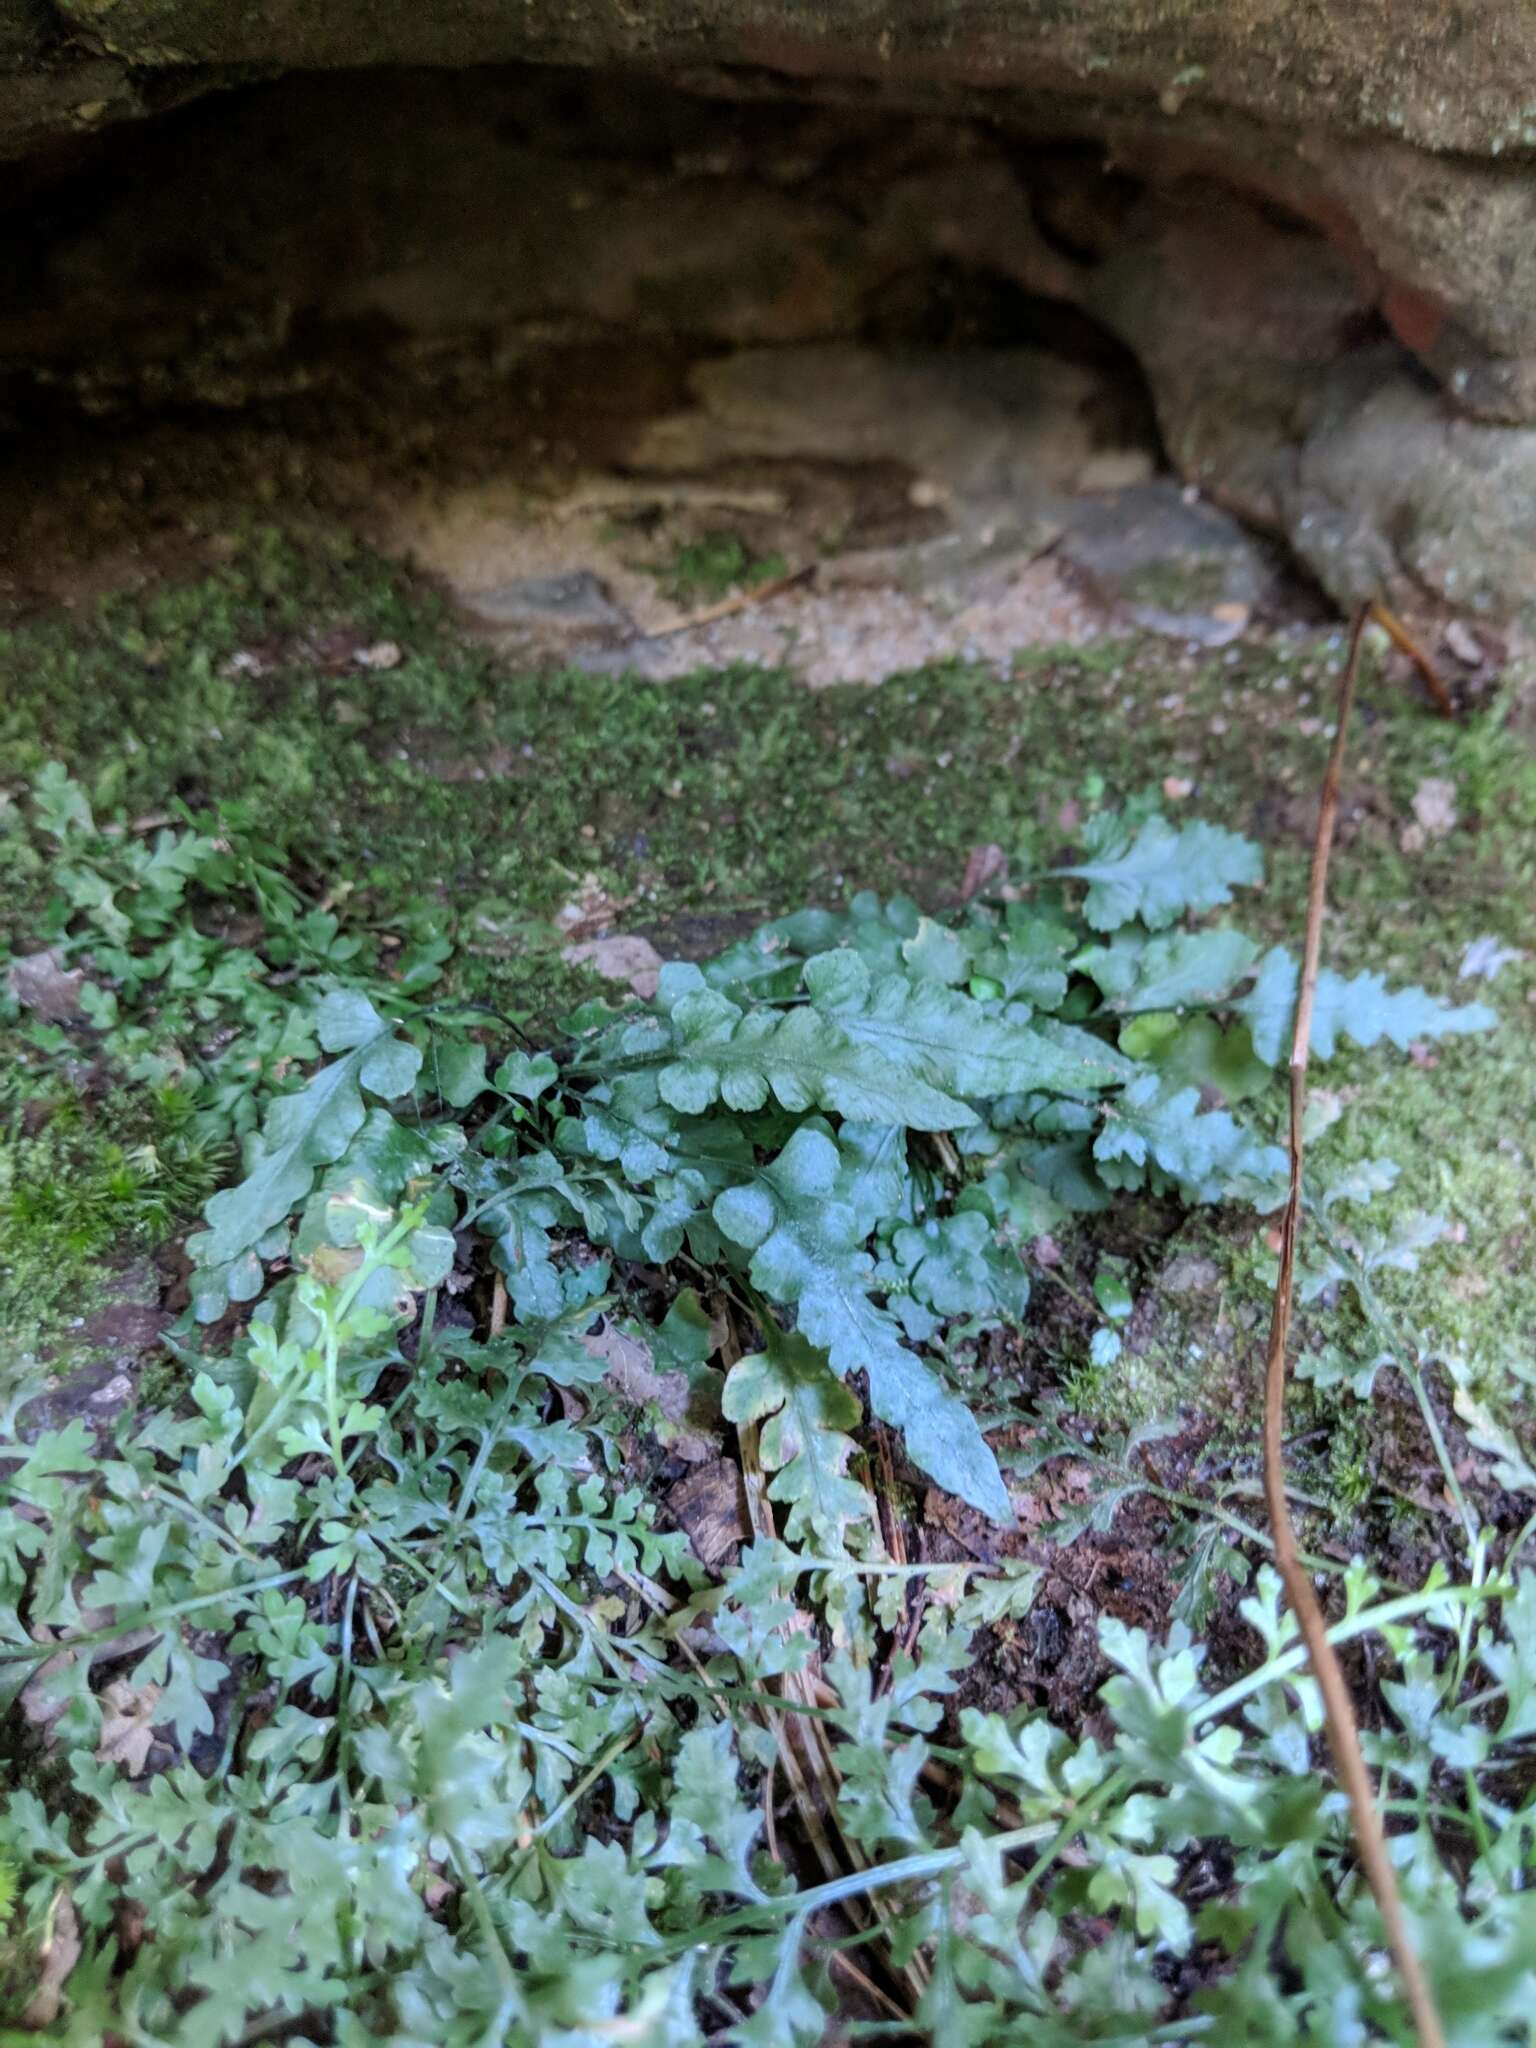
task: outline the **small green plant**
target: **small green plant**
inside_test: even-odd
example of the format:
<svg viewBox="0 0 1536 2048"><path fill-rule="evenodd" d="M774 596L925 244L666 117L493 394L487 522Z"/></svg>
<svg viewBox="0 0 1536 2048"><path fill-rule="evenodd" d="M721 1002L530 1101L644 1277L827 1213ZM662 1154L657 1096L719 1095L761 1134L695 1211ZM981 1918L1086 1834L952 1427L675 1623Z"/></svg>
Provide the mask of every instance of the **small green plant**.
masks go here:
<svg viewBox="0 0 1536 2048"><path fill-rule="evenodd" d="M54 942L90 966L105 1053L155 1073L165 1050L232 1027L244 1065L202 1041L195 1128L242 1136L242 1169L189 1242L195 1317L236 1331L224 1349L183 1326L184 1401L98 1437L80 1421L0 1446L0 1690L47 1769L0 1798L0 1856L17 1870L6 1982L35 1983L65 1903L80 1944L42 2037L215 2047L264 2038L538 2044L603 2037L812 2047L850 1981L867 1987L852 2028L993 2042L1408 2040L1338 1799L1315 1763L1319 1718L1304 1659L1235 1488L1206 1501L1163 1485L1145 1459L1155 1430L1093 1441L1047 1412L997 1454L988 1392L956 1369L966 1344L1029 1313L1028 1246L1129 1194L1266 1207L1284 1182L1267 1076L1283 1057L1298 980L1290 957L1211 920L1261 866L1246 840L1139 809L1092 819L1077 860L997 878L997 895L939 919L874 896L777 920L704 965L668 967L652 1003L585 1005L550 1046L494 1046L283 893L251 842L209 831L126 849L55 778L39 798L69 866ZM1521 1774L1536 1718L1536 1577L1498 1569L1473 1527L1461 1584L1438 1568L1411 1592L1334 1561L1336 1639L1372 1638L1383 1674L1373 1752L1410 1910L1458 2044L1517 2042L1536 1993L1535 1832ZM912 1467L1003 1525L1011 1489L1067 1458L1091 1475L1062 1543L1144 1492L1178 1513L1188 1596L1165 1641L1104 1617L1102 1714L1075 1736L1038 1711L953 1710L981 1631L1022 1623L1042 1583L1035 1563L914 1564L886 1541L869 1418L888 1424ZM608 1370L615 1340L647 1360L650 1423L665 1442L704 1433L739 1459L752 1499L735 1560L708 1570L633 1477L633 1423ZM1315 1053L1483 1029L1491 1016L1359 975L1320 986ZM218 889L258 898L263 927L205 1017L177 978L177 942L217 973L231 943L209 928ZM1218 1578L1242 1582L1258 1664L1211 1681L1200 1640ZM1108 1375L1137 1307L1126 1269L1102 1258L1092 1284L1092 1369Z"/></svg>
<svg viewBox="0 0 1536 2048"><path fill-rule="evenodd" d="M35 779L29 807L13 811L5 844L44 849L52 893L41 909L32 942L46 948L56 976L76 979L78 1015L73 1026L36 1019L0 986L0 1021L11 1057L0 1087L0 1314L10 1335L41 1331L99 1258L163 1242L195 1215L275 1096L301 1088L317 1055L315 1011L331 987L368 988L383 1004L406 1004L434 981L447 946L430 933L396 950L388 976L372 937L346 930L334 912L309 906L275 863L279 856L237 804L199 823L98 827L82 787L53 763Z"/></svg>
<svg viewBox="0 0 1536 2048"><path fill-rule="evenodd" d="M54 846L49 870L55 889L39 934L63 967L87 964L78 1002L97 1049L127 1081L181 1088L194 1103L193 1123L220 1136L251 1130L272 1093L297 1086L318 1050L312 1012L328 989L339 986L372 988L384 1002L408 1000L433 983L448 948L429 936L403 948L386 979L372 938L344 928L333 910L308 906L273 861L278 857L238 805L178 830L163 823L136 833L117 826L98 828L82 788L55 762L39 773L33 788L33 827ZM61 1032L34 1024L25 1039L45 1054L63 1049ZM248 935L236 940L227 933L242 922Z"/></svg>
<svg viewBox="0 0 1536 2048"><path fill-rule="evenodd" d="M1296 964L1229 929L1170 930L1178 916L1215 910L1260 872L1256 848L1216 828L1102 814L1089 827L1084 859L1035 880L1026 899L977 905L949 920L926 919L910 901L856 897L845 913L809 911L774 922L708 964L666 967L655 1002L615 1018L599 1004L578 1015L561 1057L515 1054L490 1076L468 1050L438 1051L438 1082L456 1108L497 1100L492 1158L476 1143L441 1172L460 1220L489 1237L519 1314L557 1299L553 1234L574 1231L626 1258L725 1265L796 1322L836 1380L865 1375L873 1414L900 1431L918 1468L983 1512L1006 1520L1008 1497L972 1412L922 1352L950 1318L1018 1318L1029 1298L1020 1244L1055 1221L1143 1187L1198 1203L1279 1200L1285 1156L1260 1130L1200 1098L1234 1060L1278 1063L1295 1002ZM414 1087L423 1052L359 992L334 992L317 1015L319 1043L336 1057L301 1094L278 1102L255 1148L251 1177L209 1203L208 1228L190 1241L202 1316L261 1292L264 1258L288 1255L287 1222L317 1174ZM1327 974L1319 991L1313 1045L1325 1059L1346 1032L1358 1044L1484 1028L1491 1013ZM1111 1324L1128 1310L1122 1282L1105 1276ZM392 1201L405 1183L400 1173L371 1182L375 1197ZM519 1124L530 1142L507 1147Z"/></svg>
<svg viewBox="0 0 1536 2048"><path fill-rule="evenodd" d="M710 532L699 539L679 545L661 577L663 589L676 604L687 608L718 601L738 590L748 590L787 574L787 563L777 552L761 556L752 554L739 536L729 532Z"/></svg>

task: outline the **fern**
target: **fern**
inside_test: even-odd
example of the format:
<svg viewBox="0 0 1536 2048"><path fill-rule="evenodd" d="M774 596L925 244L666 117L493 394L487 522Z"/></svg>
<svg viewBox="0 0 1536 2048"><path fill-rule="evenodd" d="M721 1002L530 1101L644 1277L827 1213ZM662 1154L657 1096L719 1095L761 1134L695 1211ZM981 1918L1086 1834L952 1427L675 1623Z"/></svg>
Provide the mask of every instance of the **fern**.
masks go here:
<svg viewBox="0 0 1536 2048"><path fill-rule="evenodd" d="M225 1352L196 1357L179 1406L25 1433L0 1466L0 1704L21 1697L50 1759L0 1799L0 1973L10 2005L55 2038L209 2044L327 2026L347 2040L704 2039L812 2046L829 2031L828 1929L853 1910L895 1970L921 1954L910 2025L922 2036L1070 2042L1212 2030L1210 2039L1406 2038L1326 1773L1274 1574L1254 1574L1238 1475L1201 1525L1143 1452L1165 1425L1108 1436L997 1387L1015 1477L1067 1460L1051 1542L1109 1529L1122 1502L1149 1495L1189 1549L1175 1616L1201 1619L1222 1576L1243 1582L1262 1661L1214 1690L1182 1619L1165 1644L1105 1616L1097 1646L1114 1673L1081 1741L1027 1706L993 1714L970 1629L996 1629L995 1658L1030 1653L1040 1564L885 1549L860 1441L872 1410L926 1475L1000 1521L1011 1505L984 1431L966 1339L1027 1312L1026 1240L1129 1189L1263 1204L1284 1168L1269 1060L1284 1054L1295 969L1234 931L1165 928L1170 912L1211 909L1255 862L1237 841L1106 821L1073 876L1013 878L1006 899L931 918L901 898L781 919L702 967L669 968L652 1005L579 1011L560 1044L503 1058L436 1013L384 1020L398 991L301 987L275 1088L322 1043L327 1063L267 1110L240 1185L209 1202L198 1303L271 1290ZM1536 1588L1477 1549L1475 1584L1383 1593L1357 1563L1342 1576L1341 1627L1381 1645L1371 1719L1381 1780L1422 1796L1396 1800L1394 1847L1455 2039L1503 2040L1535 1997L1530 1827L1510 1787L1536 1723ZM1487 1016L1361 976L1327 983L1323 1044L1477 1028ZM1323 1285L1411 1259L1441 1226L1423 1217L1333 1243L1329 1217L1391 1189L1390 1164L1366 1158L1313 1189L1313 1215L1339 1259ZM1453 1360L1460 1417L1508 1487L1536 1487L1528 1455ZM1137 1305L1128 1270L1099 1259L1090 1360L1108 1372ZM725 1420L767 1479L744 1553L730 1444L685 1445ZM692 1537L661 1525L643 1483L676 1475L613 1421L621 1405L689 1469L667 1500ZM1305 1369L1365 1395L1388 1353L1324 1345ZM61 839L93 832L83 800L55 779L46 798ZM1219 1896L1185 1882L1194 1838L1213 1845ZM834 1833L851 1848L821 1883L807 1851ZM181 868L167 857L152 890L172 900Z"/></svg>
<svg viewBox="0 0 1536 2048"><path fill-rule="evenodd" d="M890 1177L901 1174L894 1160L884 1174L871 1166L886 1151L885 1134L879 1128L846 1130L840 1141L823 1122L803 1125L752 1186L725 1192L714 1202L714 1217L727 1240L750 1256L751 1283L769 1300L796 1307L800 1331L823 1350L836 1374L867 1373L873 1412L906 1435L908 1452L941 1485L1001 1520L1011 1512L995 1461L969 1408L903 1340L898 1322L874 1298L876 1264L865 1245L892 1193Z"/></svg>
<svg viewBox="0 0 1536 2048"><path fill-rule="evenodd" d="M738 1361L727 1377L721 1404L725 1419L736 1424L761 1423L760 1454L764 1467L776 1474L768 1490L771 1500L790 1504L784 1532L789 1541L804 1540L826 1556L844 1551L849 1528L867 1521L870 1503L865 1489L846 1475L857 1446L846 1432L858 1424L862 1411L856 1395L830 1372L825 1356L801 1335L783 1332L766 1311L761 1317L765 1348Z"/></svg>
<svg viewBox="0 0 1536 2048"><path fill-rule="evenodd" d="M921 1130L952 1130L975 1121L975 1110L925 1082L915 1061L902 1062L860 1046L853 1036L812 1009L744 1012L721 993L701 987L681 997L672 1011L673 1055L657 1076L660 1095L671 1107L687 1114L701 1114L719 1100L735 1111L758 1110L773 1096L788 1111L826 1109L852 1119L902 1122Z"/></svg>
<svg viewBox="0 0 1536 2048"><path fill-rule="evenodd" d="M1094 1157L1107 1184L1114 1187L1173 1186L1190 1202L1208 1203L1237 1198L1267 1209L1283 1198L1287 1156L1280 1147L1262 1141L1225 1110L1201 1110L1197 1089L1170 1089L1157 1076L1144 1074L1129 1084L1110 1111L1094 1145Z"/></svg>
<svg viewBox="0 0 1536 2048"><path fill-rule="evenodd" d="M187 1249L198 1267L198 1313L208 1321L220 1313L225 1299L249 1299L260 1287L260 1270L254 1255L262 1239L283 1222L308 1193L317 1168L340 1158L365 1122L364 1091L389 1101L409 1091L421 1063L418 1049L397 1038L365 997L354 991L336 991L321 1006L318 1031L322 1048L344 1056L321 1069L301 1093L280 1098L270 1109L261 1136L248 1149L246 1178L237 1186L214 1195L205 1206L208 1228L189 1239Z"/></svg>
<svg viewBox="0 0 1536 2048"><path fill-rule="evenodd" d="M1228 831L1199 821L1177 829L1155 814L1133 834L1114 812L1104 812L1085 829L1090 859L1055 871L1061 875L1090 883L1083 910L1088 924L1097 931L1114 931L1138 919L1153 931L1168 926L1182 913L1206 911L1231 901L1232 888L1262 880L1262 858L1256 845Z"/></svg>
<svg viewBox="0 0 1536 2048"><path fill-rule="evenodd" d="M1210 1007L1222 1001L1246 977L1259 953L1256 943L1242 934L1227 929L1144 939L1132 933L1116 939L1112 945L1085 949L1073 963L1096 983L1109 1009L1121 1014L1157 1012L1189 1006Z"/></svg>
<svg viewBox="0 0 1536 2048"><path fill-rule="evenodd" d="M1295 1000L1295 964L1232 929L1165 930L1179 914L1221 907L1262 865L1251 844L1214 827L1106 816L1089 825L1085 859L1022 888L1034 896L926 918L910 900L856 896L843 912L808 910L771 923L709 963L665 967L655 1001L620 1014L588 1009L573 1044L488 1067L482 1048L433 1026L428 1074L439 1099L463 1114L485 1095L502 1104L484 1142L431 1146L412 1183L438 1187L430 1226L441 1235L466 1215L489 1243L517 1322L537 1327L576 1310L584 1295L563 1248L574 1235L629 1260L732 1265L766 1304L768 1354L733 1380L732 1404L764 1422L765 1460L799 1527L842 1542L849 1503L842 1443L858 1412L849 1380L862 1373L873 1413L902 1433L909 1458L934 1481L999 1521L1009 1518L1009 1497L977 1419L930 1349L953 1318L1017 1319L1029 1300L1017 1247L1064 1212L1094 1210L1130 1188L1176 1193L1188 1202L1272 1205L1284 1184L1285 1154L1237 1110L1281 1053ZM380 1177L380 1130L400 1131L379 1106L411 1089L422 1055L357 992L332 994L318 1012L321 1044L338 1057L269 1111L242 1184L208 1203L208 1229L193 1242L201 1314L260 1290L263 1254L317 1255L313 1206L295 1244L284 1227L320 1174L362 1204L400 1199L401 1168ZM1487 1025L1482 1006L1452 1007L1369 974L1321 979L1314 1042L1323 1057L1346 1035L1362 1046ZM436 1239L401 1255L412 1275L435 1270ZM1079 917L1059 907L1073 882L1088 884Z"/></svg>
<svg viewBox="0 0 1536 2048"><path fill-rule="evenodd" d="M806 964L805 981L816 1009L833 1018L847 1037L874 1057L962 1097L983 1099L1036 1090L1087 1096L1130 1075L1130 1067L1101 1038L1061 1025L1039 1027L959 992L921 978L915 981L894 973L872 981L866 963L855 953L821 954ZM918 1129L914 1118L900 1119Z"/></svg>
<svg viewBox="0 0 1536 2048"><path fill-rule="evenodd" d="M1311 1032L1311 1054L1318 1059L1332 1058L1342 1036L1367 1049L1386 1039L1403 1051L1415 1040L1490 1029L1496 1015L1484 1004L1449 1006L1416 987L1390 991L1380 973L1364 972L1347 979L1326 968L1318 974ZM1256 1054L1273 1066L1288 1055L1293 1029L1300 968L1290 954L1278 946L1263 956L1253 990L1231 1007L1248 1022Z"/></svg>

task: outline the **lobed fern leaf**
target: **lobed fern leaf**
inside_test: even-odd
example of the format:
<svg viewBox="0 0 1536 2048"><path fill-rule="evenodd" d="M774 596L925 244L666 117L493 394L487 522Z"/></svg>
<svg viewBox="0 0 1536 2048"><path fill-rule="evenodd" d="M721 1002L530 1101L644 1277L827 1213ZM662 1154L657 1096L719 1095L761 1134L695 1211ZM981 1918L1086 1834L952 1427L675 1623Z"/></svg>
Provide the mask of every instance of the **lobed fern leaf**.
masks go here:
<svg viewBox="0 0 1536 2048"><path fill-rule="evenodd" d="M964 993L932 981L912 982L895 974L873 978L861 956L845 950L819 956L806 963L805 980L817 1012L833 1019L849 1040L866 1052L957 1096L984 1099L1035 1091L1085 1096L1129 1077L1134 1070L1115 1050L1091 1034L1056 1023L1033 1025L1027 1015L1006 1015ZM902 1120L919 1129L910 1115Z"/></svg>
<svg viewBox="0 0 1536 2048"><path fill-rule="evenodd" d="M661 1097L683 1114L701 1115L717 1101L736 1111L758 1111L771 1096L792 1113L824 1108L852 1120L903 1123L916 1130L954 1130L976 1121L975 1110L928 1083L916 1058L901 1059L856 1042L851 1034L813 1008L744 1011L722 993L700 986L679 998L671 1011L672 1055L657 1077Z"/></svg>
<svg viewBox="0 0 1536 2048"><path fill-rule="evenodd" d="M877 1415L904 1434L909 1454L938 1484L998 1520L1011 1519L1011 1508L996 1462L971 1411L903 1341L894 1318L872 1299L876 1264L865 1247L871 1224L859 1192L868 1164L855 1148L846 1153L824 1121L805 1123L752 1185L723 1192L712 1206L715 1219L727 1240L749 1254L751 1283L770 1300L796 1307L800 1332L826 1353L833 1371L841 1377L863 1370L868 1376L871 1405Z"/></svg>
<svg viewBox="0 0 1536 2048"><path fill-rule="evenodd" d="M1085 949L1073 963L1097 984L1109 1010L1117 1014L1150 1013L1219 1004L1246 976L1260 952L1257 943L1236 931L1223 929L1194 933L1176 933L1148 939L1122 933L1109 945Z"/></svg>
<svg viewBox="0 0 1536 2048"><path fill-rule="evenodd" d="M1403 1051L1415 1040L1485 1030L1496 1021L1495 1013L1484 1004L1448 1005L1418 987L1389 990L1382 974L1368 970L1348 979L1324 968L1317 978L1310 1051L1318 1059L1332 1058L1342 1036L1367 1049L1386 1039ZM1299 965L1284 948L1275 947L1262 958L1254 988L1232 1008L1247 1020L1257 1056L1272 1067L1289 1056L1299 981Z"/></svg>
<svg viewBox="0 0 1536 2048"><path fill-rule="evenodd" d="M1260 1140L1224 1110L1201 1111L1196 1088L1170 1089L1155 1075L1143 1075L1126 1088L1110 1110L1093 1146L1093 1156L1107 1185L1136 1188L1161 1174L1189 1200L1206 1203L1245 1198L1261 1208L1272 1207L1283 1195L1287 1156L1282 1148Z"/></svg>
<svg viewBox="0 0 1536 2048"><path fill-rule="evenodd" d="M847 1432L859 1422L862 1410L855 1394L831 1372L825 1355L799 1333L784 1332L766 1308L759 1314L766 1347L739 1360L728 1374L721 1401L721 1413L732 1423L761 1423L759 1450L763 1466L776 1474L768 1490L770 1499L790 1505L783 1535L791 1542L807 1538L827 1556L845 1553L849 1528L868 1520L870 1497L864 1488L845 1474L857 1447Z"/></svg>
<svg viewBox="0 0 1536 2048"><path fill-rule="evenodd" d="M1152 930L1162 929L1184 912L1202 912L1230 902L1233 887L1262 881L1262 854L1255 844L1222 828L1198 821L1178 829L1155 813L1134 834L1117 813L1106 812L1091 820L1084 834L1091 858L1054 871L1056 875L1089 882L1083 916L1096 931L1114 931L1138 919Z"/></svg>

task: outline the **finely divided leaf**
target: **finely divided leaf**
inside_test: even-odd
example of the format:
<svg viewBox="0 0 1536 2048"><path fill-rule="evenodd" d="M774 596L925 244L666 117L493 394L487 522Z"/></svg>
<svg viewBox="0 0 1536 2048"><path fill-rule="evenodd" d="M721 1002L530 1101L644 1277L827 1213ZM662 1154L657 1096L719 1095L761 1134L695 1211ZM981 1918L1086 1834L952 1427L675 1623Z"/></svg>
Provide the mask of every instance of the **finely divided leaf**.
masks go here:
<svg viewBox="0 0 1536 2048"><path fill-rule="evenodd" d="M1280 1147L1263 1142L1224 1111L1200 1111L1197 1089L1170 1090L1156 1075L1144 1075L1125 1089L1109 1110L1094 1144L1094 1157L1107 1184L1119 1187L1141 1186L1152 1168L1178 1185L1187 1199L1204 1203L1235 1199L1252 1201L1259 1207L1270 1207L1282 1196L1288 1156Z"/></svg>

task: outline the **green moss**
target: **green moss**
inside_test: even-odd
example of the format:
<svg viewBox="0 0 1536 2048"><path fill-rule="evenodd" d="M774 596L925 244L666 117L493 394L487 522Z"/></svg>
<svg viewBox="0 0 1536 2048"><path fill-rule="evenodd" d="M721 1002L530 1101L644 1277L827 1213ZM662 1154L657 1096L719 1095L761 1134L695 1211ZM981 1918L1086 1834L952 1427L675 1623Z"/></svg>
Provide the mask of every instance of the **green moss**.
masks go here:
<svg viewBox="0 0 1536 2048"><path fill-rule="evenodd" d="M1244 672L1189 666L1162 642L1034 656L1008 678L954 664L885 683L808 693L786 676L749 669L664 683L570 673L550 679L511 672L456 637L440 605L363 549L298 547L266 534L213 577L143 599L114 601L93 620L56 619L0 636L0 745L19 776L56 756L85 781L102 816L246 798L318 895L346 889L353 914L393 915L407 897L430 897L462 938L498 945L562 901L589 868L615 893L633 897L631 927L700 915L759 916L859 885L954 891L970 846L993 837L1051 848L1065 839L1054 815L1091 769L1110 792L1199 763L1203 808L1250 812L1274 774L1266 761L1257 780L1247 723L1218 740L1208 716L1244 686ZM368 671L350 651L384 639L403 650L398 667Z"/></svg>
<svg viewBox="0 0 1536 2048"><path fill-rule="evenodd" d="M781 555L754 556L737 534L715 531L678 547L666 568L658 573L658 580L669 598L687 608L718 601L738 590L746 590L785 574L788 566Z"/></svg>
<svg viewBox="0 0 1536 2048"><path fill-rule="evenodd" d="M7 1078L0 1104L0 1328L5 1334L7 1369L64 1339L70 1324L90 1309L107 1277L132 1250L161 1244L189 1223L228 1170L230 1150L192 1138L173 1098L130 1089L93 1097L58 1076L34 1073L25 1046L0 1040Z"/></svg>
<svg viewBox="0 0 1536 2048"><path fill-rule="evenodd" d="M0 636L0 745L22 775L56 756L87 783L100 816L245 800L318 896L344 891L351 915L385 920L424 897L470 953L474 978L503 995L546 975L549 954L527 954L532 931L592 870L613 895L631 899L625 925L688 938L684 920L743 920L858 886L953 892L974 843L1035 837L1093 758L1110 781L1144 778L1148 757L1117 713L1121 688L1149 694L1163 677L1162 649L1027 664L1011 679L954 665L883 685L808 693L786 676L748 670L663 683L571 673L553 679L516 674L456 638L440 606L363 550L296 548L269 535L197 585L106 606L94 621L55 620ZM393 640L404 658L388 671L356 667L350 649Z"/></svg>

